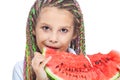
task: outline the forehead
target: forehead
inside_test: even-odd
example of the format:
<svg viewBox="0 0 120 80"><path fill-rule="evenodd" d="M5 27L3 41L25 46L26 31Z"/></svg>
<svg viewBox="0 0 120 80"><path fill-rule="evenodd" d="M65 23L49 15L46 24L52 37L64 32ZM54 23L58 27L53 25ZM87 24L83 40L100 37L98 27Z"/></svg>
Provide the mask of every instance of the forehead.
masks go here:
<svg viewBox="0 0 120 80"><path fill-rule="evenodd" d="M67 14L73 16L67 9L63 9L55 7L51 7L50 6L42 8L40 12L41 14L45 12L48 13L52 12L56 12L61 14L65 13L63 14Z"/></svg>
<svg viewBox="0 0 120 80"><path fill-rule="evenodd" d="M59 9L56 7L46 7L42 8L39 15L38 20L43 21L53 21L64 22L68 22L65 24L69 23L73 23L73 14L68 11L64 9Z"/></svg>

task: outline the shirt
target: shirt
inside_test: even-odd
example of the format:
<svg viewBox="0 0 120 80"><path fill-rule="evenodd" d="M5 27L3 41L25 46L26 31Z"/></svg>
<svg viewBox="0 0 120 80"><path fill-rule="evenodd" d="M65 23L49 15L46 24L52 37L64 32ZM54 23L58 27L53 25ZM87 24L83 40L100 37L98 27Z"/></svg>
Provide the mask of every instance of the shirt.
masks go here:
<svg viewBox="0 0 120 80"><path fill-rule="evenodd" d="M23 77L23 71L24 65L24 61L20 61L16 63L13 69L12 80L24 80ZM74 54L76 54L74 50L70 48L69 47L68 51Z"/></svg>

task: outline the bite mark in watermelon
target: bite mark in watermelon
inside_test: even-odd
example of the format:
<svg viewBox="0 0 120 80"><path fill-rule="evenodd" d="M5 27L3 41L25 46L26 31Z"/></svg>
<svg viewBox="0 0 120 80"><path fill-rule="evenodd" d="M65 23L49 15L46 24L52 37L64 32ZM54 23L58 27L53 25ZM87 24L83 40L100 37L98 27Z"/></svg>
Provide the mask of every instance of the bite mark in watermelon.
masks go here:
<svg viewBox="0 0 120 80"><path fill-rule="evenodd" d="M117 80L120 75L120 69L119 71L118 66L120 66L120 53L116 51L113 51L113 50L107 54L98 53L91 55L87 55L90 60L92 64L92 67L91 65L89 61L88 61L84 55L76 55L71 53L63 52L59 52L52 49L45 49L43 53L45 57L47 57L51 56L52 58L46 65L45 70L48 75L49 76L53 79L50 80Z"/></svg>

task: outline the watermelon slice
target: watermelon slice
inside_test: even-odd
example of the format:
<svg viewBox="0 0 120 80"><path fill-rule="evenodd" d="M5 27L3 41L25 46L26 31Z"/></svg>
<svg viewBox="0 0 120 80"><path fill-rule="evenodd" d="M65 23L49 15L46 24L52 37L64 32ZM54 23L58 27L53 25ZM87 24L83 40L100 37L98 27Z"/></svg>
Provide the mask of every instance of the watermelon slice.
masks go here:
<svg viewBox="0 0 120 80"><path fill-rule="evenodd" d="M44 50L43 53L44 56L47 57L51 56L52 58L46 65L45 70L48 75L50 78L50 80L117 80L120 76L120 69L118 69L118 67L120 64L120 53L116 51L113 51L113 50L107 54L98 53L96 54L91 55L87 55L90 60L92 64L92 67L89 61L85 56L81 54L82 55L76 55L71 53L63 52L59 52L52 49L48 49L48 48Z"/></svg>

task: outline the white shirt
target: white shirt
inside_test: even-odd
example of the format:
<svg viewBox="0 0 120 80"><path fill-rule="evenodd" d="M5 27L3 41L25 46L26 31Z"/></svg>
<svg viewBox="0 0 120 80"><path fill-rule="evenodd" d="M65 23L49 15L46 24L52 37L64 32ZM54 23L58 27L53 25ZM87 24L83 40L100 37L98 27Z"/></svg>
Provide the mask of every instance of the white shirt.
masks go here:
<svg viewBox="0 0 120 80"><path fill-rule="evenodd" d="M12 80L24 80L23 77L23 73L24 61L20 61L16 63L13 69L13 71ZM76 54L74 50L70 48L69 47L68 51L74 54Z"/></svg>

